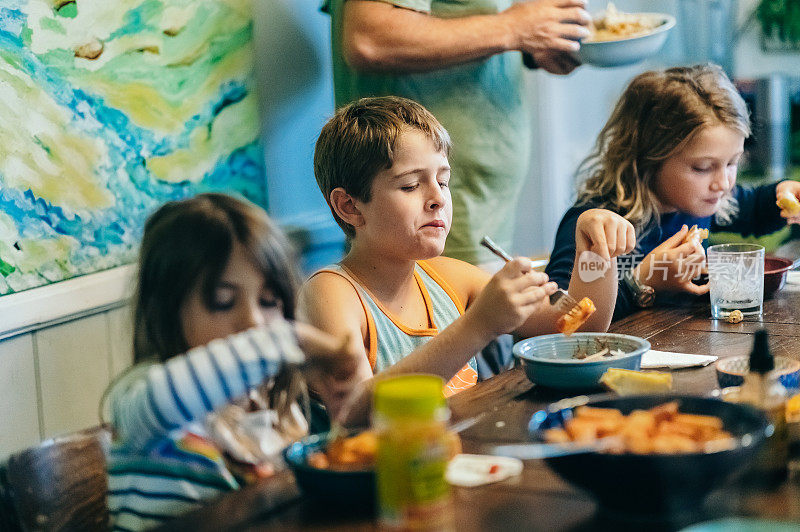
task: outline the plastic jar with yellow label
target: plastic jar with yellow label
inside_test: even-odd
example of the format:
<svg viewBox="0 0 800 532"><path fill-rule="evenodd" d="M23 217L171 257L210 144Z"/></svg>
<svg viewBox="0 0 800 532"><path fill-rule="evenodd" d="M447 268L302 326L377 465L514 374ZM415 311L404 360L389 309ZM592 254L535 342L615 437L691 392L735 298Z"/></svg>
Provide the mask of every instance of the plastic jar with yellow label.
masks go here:
<svg viewBox="0 0 800 532"><path fill-rule="evenodd" d="M445 474L449 457L447 425L449 413L443 394L443 379L430 375L407 375L378 381L375 386L373 416L373 424L378 436L378 448L376 465L379 512L382 526L403 530L453 530L453 512L450 488L445 478Z"/></svg>

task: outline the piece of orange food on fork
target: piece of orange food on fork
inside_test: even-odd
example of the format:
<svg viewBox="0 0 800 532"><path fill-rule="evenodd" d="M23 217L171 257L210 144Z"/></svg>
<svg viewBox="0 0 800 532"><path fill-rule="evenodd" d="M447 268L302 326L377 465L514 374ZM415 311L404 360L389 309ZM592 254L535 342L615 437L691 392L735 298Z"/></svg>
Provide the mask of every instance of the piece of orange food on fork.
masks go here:
<svg viewBox="0 0 800 532"><path fill-rule="evenodd" d="M559 332L568 336L577 330L596 310L594 303L588 297L584 297L568 312L558 318L556 325Z"/></svg>

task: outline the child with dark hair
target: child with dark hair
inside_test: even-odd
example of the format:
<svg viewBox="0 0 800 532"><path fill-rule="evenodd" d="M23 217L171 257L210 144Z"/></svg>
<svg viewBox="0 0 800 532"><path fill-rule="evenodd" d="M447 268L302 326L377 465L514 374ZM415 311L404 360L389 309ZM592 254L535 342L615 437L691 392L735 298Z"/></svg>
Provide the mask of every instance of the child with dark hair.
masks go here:
<svg viewBox="0 0 800 532"><path fill-rule="evenodd" d="M147 220L140 255L138 285L134 302L134 366L111 384L106 394L116 441L109 455L109 507L115 529L139 530L156 526L223 492L238 488L242 479L235 477L203 423L208 415L235 401L246 401L249 392L256 403L274 410L274 433L291 441L307 432L307 425L297 402L304 387L298 365L305 361L325 370L348 374L354 360L344 343L310 326L290 321L294 319L296 278L292 253L286 240L260 207L224 194L210 193L164 205ZM255 390L265 390L262 397Z"/></svg>

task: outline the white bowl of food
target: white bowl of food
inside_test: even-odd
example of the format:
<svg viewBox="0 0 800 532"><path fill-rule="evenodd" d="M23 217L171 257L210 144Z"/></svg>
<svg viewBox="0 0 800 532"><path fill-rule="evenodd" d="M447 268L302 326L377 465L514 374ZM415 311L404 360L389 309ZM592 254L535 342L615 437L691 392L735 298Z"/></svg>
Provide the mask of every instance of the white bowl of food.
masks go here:
<svg viewBox="0 0 800 532"><path fill-rule="evenodd" d="M604 67L622 66L639 62L657 53L664 44L669 32L676 24L675 18L669 14L659 13L620 13L610 3L607 10L593 18L592 35L581 42L580 50L576 54L578 59L583 63Z"/></svg>

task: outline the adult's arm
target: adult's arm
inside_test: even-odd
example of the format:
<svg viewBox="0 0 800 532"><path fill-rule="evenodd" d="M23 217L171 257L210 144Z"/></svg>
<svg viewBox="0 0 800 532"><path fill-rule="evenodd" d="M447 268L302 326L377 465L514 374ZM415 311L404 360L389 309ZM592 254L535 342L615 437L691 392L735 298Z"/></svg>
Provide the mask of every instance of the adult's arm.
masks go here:
<svg viewBox="0 0 800 532"><path fill-rule="evenodd" d="M343 51L345 59L352 68L365 71L402 73L430 71L485 58L502 52L519 50L536 56L546 51L575 52L579 47L578 40L589 35L585 27L591 19L584 9L585 0L539 0L517 3L499 13L452 18L442 18L427 13L393 5L382 0L346 0L344 6L343 29Z"/></svg>

